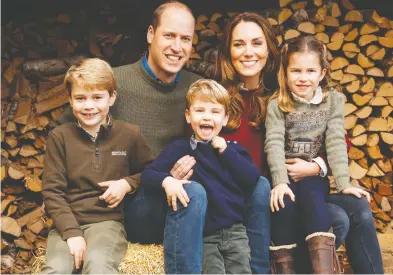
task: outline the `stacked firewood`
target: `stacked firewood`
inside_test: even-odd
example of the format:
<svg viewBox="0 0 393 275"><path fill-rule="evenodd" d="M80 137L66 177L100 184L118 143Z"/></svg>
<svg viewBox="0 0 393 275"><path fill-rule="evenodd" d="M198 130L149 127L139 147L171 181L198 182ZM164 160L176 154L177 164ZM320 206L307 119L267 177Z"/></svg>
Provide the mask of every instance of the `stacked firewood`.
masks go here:
<svg viewBox="0 0 393 275"><path fill-rule="evenodd" d="M121 15L106 10L91 24L81 24L87 21L83 13L62 13L45 20L30 22L11 21L2 26L1 135L1 221L2 241L1 271L5 273L31 273L31 261L46 247L46 236L52 222L42 214L41 207L42 173L46 139L52 122L59 117L67 106L68 94L62 82L66 71L71 65L84 56L93 56L106 59L114 66L137 60L141 53L131 40L132 31L125 32ZM273 27L280 45L301 34L314 35L327 46L331 63L332 85L339 87L346 96L345 113L345 128L352 144L349 154L351 176L353 183L369 191L373 197L371 205L377 229L384 233L393 216L392 172L393 158L393 54L393 21L380 16L373 10L359 11L347 0L323 0L303 1L279 0L281 9L261 11ZM235 13L215 13L208 15L198 15L191 59L187 65L188 69L210 77L217 53L216 48L226 24Z"/></svg>
<svg viewBox="0 0 393 275"><path fill-rule="evenodd" d="M118 65L137 60L141 54L139 48L146 42L134 43L130 40L132 30L127 30L125 19L127 15L115 10L110 10L97 4L94 8L97 12L78 10L69 13L49 14L44 19L40 17L35 20L27 21L23 19L13 20L2 25L2 44L1 115L1 229L2 233L1 246L1 273L31 273L32 261L46 248L46 237L52 221L43 215L41 208L42 173L44 164L45 143L53 121L60 117L68 103L68 93L63 83L64 75L70 66L85 56L93 56L105 59L113 65Z"/></svg>

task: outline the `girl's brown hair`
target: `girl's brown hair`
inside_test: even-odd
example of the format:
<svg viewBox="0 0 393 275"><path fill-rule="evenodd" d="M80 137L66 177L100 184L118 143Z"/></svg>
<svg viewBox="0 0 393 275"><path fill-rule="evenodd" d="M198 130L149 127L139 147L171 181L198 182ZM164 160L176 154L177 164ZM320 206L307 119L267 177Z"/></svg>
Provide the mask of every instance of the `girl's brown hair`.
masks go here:
<svg viewBox="0 0 393 275"><path fill-rule="evenodd" d="M312 36L300 36L284 45L281 51L281 56L280 67L278 75L279 85L279 89L277 93L274 97L277 97L278 105L280 109L284 112L291 112L294 108L294 101L289 90L287 83L287 73L286 71L289 63L289 59L292 54L297 53L313 53L317 55L319 59L320 65L322 70L326 69L326 73L324 78L320 81L320 85L323 91L323 100L325 101L328 93L329 79L329 72L328 74L329 63L327 55L327 51L326 47L323 43Z"/></svg>
<svg viewBox="0 0 393 275"><path fill-rule="evenodd" d="M244 102L240 93L240 76L236 71L231 61L231 55L230 53L233 29L241 22L254 22L261 28L265 36L268 50L268 56L265 67L262 70L260 76L260 85L253 93L250 105L251 110L249 120L249 125L259 130L261 124L264 120L266 115L266 109L268 100L273 91L277 88L274 81L276 72L278 67L278 62L279 52L277 48L278 43L272 27L262 16L256 13L244 12L233 17L231 21L227 24L218 52L218 57L216 63L214 75L216 79L226 87L230 95L231 99L229 111L229 120L227 126L230 129L236 129L240 126L241 116L245 109ZM269 75L274 77L269 77Z"/></svg>

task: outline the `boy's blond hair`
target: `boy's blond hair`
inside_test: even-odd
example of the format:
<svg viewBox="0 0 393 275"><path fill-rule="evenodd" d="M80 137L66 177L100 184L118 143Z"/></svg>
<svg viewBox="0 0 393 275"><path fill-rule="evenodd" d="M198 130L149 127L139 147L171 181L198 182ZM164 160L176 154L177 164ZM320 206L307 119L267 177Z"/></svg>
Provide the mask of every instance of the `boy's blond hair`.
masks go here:
<svg viewBox="0 0 393 275"><path fill-rule="evenodd" d="M228 91L221 85L215 81L210 79L200 79L192 84L189 89L186 95L186 106L188 110L192 104L192 100L198 99L203 101L216 103L220 104L224 106L225 113L228 114L229 107L230 103L230 97Z"/></svg>
<svg viewBox="0 0 393 275"><path fill-rule="evenodd" d="M114 74L112 69L110 65L105 61L98 58L90 58L82 60L70 67L65 77L64 82L70 96L71 96L72 88L75 84L76 85L83 89L88 91L99 90L103 91L107 91L111 97L117 88Z"/></svg>

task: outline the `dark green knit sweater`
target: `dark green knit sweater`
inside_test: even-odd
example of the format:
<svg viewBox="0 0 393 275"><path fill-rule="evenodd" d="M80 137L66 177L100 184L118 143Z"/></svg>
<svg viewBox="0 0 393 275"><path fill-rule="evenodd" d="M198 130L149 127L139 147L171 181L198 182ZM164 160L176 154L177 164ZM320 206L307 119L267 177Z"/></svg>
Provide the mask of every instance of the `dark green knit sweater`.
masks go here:
<svg viewBox="0 0 393 275"><path fill-rule="evenodd" d="M112 111L113 115L116 119L124 120L139 126L143 134L146 138L154 156L158 156L165 146L172 142L174 138L185 135L185 118L184 114L185 108L185 96L191 84L201 77L195 74L182 70L179 82L175 84L161 84L155 80L144 70L140 61L133 64L114 68L118 89L117 88L118 97Z"/></svg>

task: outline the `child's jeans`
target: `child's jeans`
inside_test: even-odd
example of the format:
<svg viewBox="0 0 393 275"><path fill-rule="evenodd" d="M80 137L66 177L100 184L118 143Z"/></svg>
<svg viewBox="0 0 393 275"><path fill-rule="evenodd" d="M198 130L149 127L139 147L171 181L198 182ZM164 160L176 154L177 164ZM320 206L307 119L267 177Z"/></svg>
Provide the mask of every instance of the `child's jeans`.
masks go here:
<svg viewBox="0 0 393 275"><path fill-rule="evenodd" d="M80 226L84 232L84 237L86 244L86 248L82 270L82 274L113 274L118 273L118 267L122 260L126 252L128 243L126 239L126 234L123 224L117 221L106 221L102 222ZM56 229L50 231L48 238L48 242L46 254L46 263L41 272L43 274L70 274L75 272L75 267L74 258L71 254L66 241L63 241Z"/></svg>
<svg viewBox="0 0 393 275"><path fill-rule="evenodd" d="M243 224L236 224L231 227L219 230L210 235L204 237L203 254L203 274L251 274L250 259L250 249L248 243L248 238L246 233L246 229Z"/></svg>
<svg viewBox="0 0 393 275"><path fill-rule="evenodd" d="M295 196L295 202L293 202L288 195L284 195L284 200L285 208L280 208L278 212L276 211L272 213L272 229L271 231L273 246L287 245L297 243L300 234L306 234L306 236L316 232L328 232L331 222L328 210L326 199L329 192L329 181L327 177L323 178L319 176L314 176L312 177L308 177L298 182L291 182L290 187Z"/></svg>

